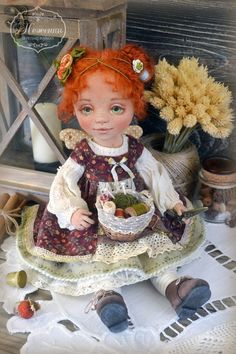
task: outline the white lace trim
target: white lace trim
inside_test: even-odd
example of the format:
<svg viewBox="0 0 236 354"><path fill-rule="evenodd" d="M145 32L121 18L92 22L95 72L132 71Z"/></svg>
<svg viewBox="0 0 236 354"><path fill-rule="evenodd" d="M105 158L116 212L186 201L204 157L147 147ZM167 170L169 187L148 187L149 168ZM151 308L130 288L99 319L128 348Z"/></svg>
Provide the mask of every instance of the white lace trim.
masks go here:
<svg viewBox="0 0 236 354"><path fill-rule="evenodd" d="M119 156L123 154L127 153L128 149L128 136L124 135L123 136L123 141L122 145L118 148L111 148L102 146L96 143L90 139L89 141L88 139L88 143L91 148L97 155L106 156Z"/></svg>
<svg viewBox="0 0 236 354"><path fill-rule="evenodd" d="M183 340L176 341L168 347L168 354L173 354L202 353L217 353L234 354L235 352L236 340L235 336L236 332L236 321L232 321L231 323L226 323L218 325L214 328L204 333L194 337Z"/></svg>
<svg viewBox="0 0 236 354"><path fill-rule="evenodd" d="M32 269L31 274L31 283L36 287L43 289L49 289L61 294L75 296L84 295L98 291L101 289L108 290L115 289L127 285L133 284L150 279L150 278L158 276L169 268L169 265L163 266L162 270L154 270L147 274L141 269L124 269L117 271L113 271L108 274L102 274L95 276L94 275L83 278L73 282L65 279L57 279L50 274L49 274L44 270L37 268L36 264L31 264L24 259L22 259L24 263L26 262L28 266ZM189 263L201 255L202 250L198 249L188 257L172 264L171 267L175 267L182 266Z"/></svg>

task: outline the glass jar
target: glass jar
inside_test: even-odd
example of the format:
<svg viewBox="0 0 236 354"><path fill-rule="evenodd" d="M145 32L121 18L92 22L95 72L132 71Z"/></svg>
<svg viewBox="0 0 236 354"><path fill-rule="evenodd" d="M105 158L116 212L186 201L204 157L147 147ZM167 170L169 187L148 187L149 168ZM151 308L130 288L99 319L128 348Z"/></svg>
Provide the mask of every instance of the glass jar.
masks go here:
<svg viewBox="0 0 236 354"><path fill-rule="evenodd" d="M226 223L230 226L236 226L236 161L225 157L212 157L203 161L201 169L199 173L199 184L196 197L204 206L208 207L208 209L203 216L206 221L216 223Z"/></svg>

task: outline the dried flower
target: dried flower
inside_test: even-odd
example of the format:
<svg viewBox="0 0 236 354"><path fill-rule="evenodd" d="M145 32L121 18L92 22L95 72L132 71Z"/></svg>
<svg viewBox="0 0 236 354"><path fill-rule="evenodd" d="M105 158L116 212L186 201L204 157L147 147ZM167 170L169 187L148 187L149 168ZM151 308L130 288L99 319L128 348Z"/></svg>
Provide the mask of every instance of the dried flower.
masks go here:
<svg viewBox="0 0 236 354"><path fill-rule="evenodd" d="M211 116L210 118L209 114L205 113L200 117L198 118L198 122L202 125L206 125L207 127L207 123L208 125L211 121Z"/></svg>
<svg viewBox="0 0 236 354"><path fill-rule="evenodd" d="M167 128L170 133L170 134L174 135L178 135L180 132L183 126L183 123L181 118L176 118L174 119L169 123Z"/></svg>
<svg viewBox="0 0 236 354"><path fill-rule="evenodd" d="M206 124L208 125L202 124L202 127L203 131L204 131L214 137L217 137L217 127L213 124L210 122L211 123Z"/></svg>
<svg viewBox="0 0 236 354"><path fill-rule="evenodd" d="M202 96L199 101L199 103L201 103L206 107L208 107L210 104L210 98L207 96Z"/></svg>
<svg viewBox="0 0 236 354"><path fill-rule="evenodd" d="M167 98L167 104L174 109L177 107L177 100L172 96L171 96Z"/></svg>
<svg viewBox="0 0 236 354"><path fill-rule="evenodd" d="M223 139L228 137L232 131L233 127L232 121L233 119L233 112L230 106L232 99L232 95L228 88L221 83L215 81L213 77L209 76L208 70L206 66L200 65L198 59L193 57L191 58L183 57L178 66L171 65L164 59L159 61L155 68L155 78L152 90L145 93L145 98L151 105L160 110L160 117L164 119L167 123L166 141L164 145L164 150L174 152L180 151L186 142L193 130L200 126L205 132L214 137ZM175 138L171 140L170 135L175 136Z"/></svg>
<svg viewBox="0 0 236 354"><path fill-rule="evenodd" d="M220 112L218 107L214 105L209 105L209 106L206 111L207 111L207 113L213 118L217 118L215 117L219 116Z"/></svg>
<svg viewBox="0 0 236 354"><path fill-rule="evenodd" d="M183 118L186 116L186 110L184 106L178 106L175 110L176 116Z"/></svg>
<svg viewBox="0 0 236 354"><path fill-rule="evenodd" d="M190 128L194 127L197 123L197 117L195 115L191 114L190 114L186 116L185 116L183 120L183 125L188 128Z"/></svg>
<svg viewBox="0 0 236 354"><path fill-rule="evenodd" d="M167 106L165 106L165 107L161 109L160 113L160 117L167 121L168 122L174 119L174 111L171 107Z"/></svg>
<svg viewBox="0 0 236 354"><path fill-rule="evenodd" d="M216 135L216 138L219 138L224 139L228 137L233 127L232 125L232 127L230 126L226 127L222 127L218 128Z"/></svg>
<svg viewBox="0 0 236 354"><path fill-rule="evenodd" d="M156 108L160 109L164 107L165 105L165 101L157 97L154 97L150 99L150 103Z"/></svg>

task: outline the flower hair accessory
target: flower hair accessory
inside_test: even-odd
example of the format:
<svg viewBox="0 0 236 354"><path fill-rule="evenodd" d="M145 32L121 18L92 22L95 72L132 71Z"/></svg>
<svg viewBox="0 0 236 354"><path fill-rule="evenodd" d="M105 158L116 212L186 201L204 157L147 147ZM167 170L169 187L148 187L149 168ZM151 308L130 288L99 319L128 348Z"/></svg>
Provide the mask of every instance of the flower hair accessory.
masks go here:
<svg viewBox="0 0 236 354"><path fill-rule="evenodd" d="M139 77L140 80L144 82L148 80L150 76L149 73L145 68L144 70L144 65L142 61L139 59L134 59L132 62L133 71L137 73L138 74L140 74Z"/></svg>
<svg viewBox="0 0 236 354"><path fill-rule="evenodd" d="M134 72L139 73L141 73L143 71L144 67L143 63L142 61L138 59L134 59L132 62L132 64Z"/></svg>
<svg viewBox="0 0 236 354"><path fill-rule="evenodd" d="M86 52L86 48L74 48L71 53L66 54L62 57L60 61L54 61L54 64L57 70L57 76L61 83L64 84L71 73L73 67L73 63L84 56ZM132 68L135 73L140 74L139 77L141 81L145 81L149 78L149 74L146 69L145 71L143 62L139 59L133 59L132 62ZM110 65L106 63L100 59L96 58L84 58L95 62L93 63L83 70L80 74L81 75L88 70L94 66L100 64L104 65L110 68L119 73L127 79L130 80L125 74L114 66ZM125 59L119 58L113 58L116 60L122 61L130 65L131 63Z"/></svg>
<svg viewBox="0 0 236 354"><path fill-rule="evenodd" d="M71 73L72 71L72 66L75 60L77 60L82 57L85 53L85 49L83 48L78 49L74 48L70 54L69 53L64 55L60 61L54 61L54 64L57 70L57 76L61 83L64 84Z"/></svg>

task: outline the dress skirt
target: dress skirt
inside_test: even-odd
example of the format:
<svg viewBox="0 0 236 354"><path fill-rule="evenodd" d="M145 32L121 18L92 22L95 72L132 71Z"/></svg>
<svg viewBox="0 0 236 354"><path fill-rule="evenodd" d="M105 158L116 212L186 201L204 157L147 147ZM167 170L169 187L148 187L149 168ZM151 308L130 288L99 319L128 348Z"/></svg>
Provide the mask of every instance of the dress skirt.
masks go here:
<svg viewBox="0 0 236 354"><path fill-rule="evenodd" d="M198 216L191 218L190 223L186 226L182 237L179 242L173 243L168 234L163 231L146 230L140 238L131 242L122 242L109 239L99 228L95 238L88 237L85 242L82 237L80 241L85 250L92 242L93 248L80 254L74 255L70 248L70 252L64 254L56 253L54 249L47 249L40 247L37 241L43 213L39 205L35 205L25 208L22 218L22 222L17 237L17 246L22 262L27 264L30 270L30 280L32 284L40 288L49 290L64 294L77 296L88 294L101 289L108 290L146 280L159 275L168 269L172 269L183 265L198 257L203 249L205 238L204 225L202 219ZM48 227L56 228L54 223L50 220ZM46 213L47 218L51 216Z"/></svg>

